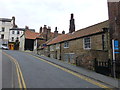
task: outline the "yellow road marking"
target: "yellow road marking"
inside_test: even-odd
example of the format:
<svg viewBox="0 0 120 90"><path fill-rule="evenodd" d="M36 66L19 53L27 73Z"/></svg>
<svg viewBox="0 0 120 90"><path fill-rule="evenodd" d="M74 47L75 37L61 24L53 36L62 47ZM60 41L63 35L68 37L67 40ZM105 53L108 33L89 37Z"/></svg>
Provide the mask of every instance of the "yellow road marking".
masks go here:
<svg viewBox="0 0 120 90"><path fill-rule="evenodd" d="M105 89L109 90L107 89L112 90L111 88L107 86L97 82L98 81L93 80L89 78L79 74L72 71L60 66L48 61L43 59L39 57L33 56L35 55L27 54L30 55L40 60L45 62L58 68L64 71L69 73L82 79L87 81L88 82L89 82L102 88L107 88Z"/></svg>
<svg viewBox="0 0 120 90"><path fill-rule="evenodd" d="M22 83L23 81L23 86L26 90L26 85L24 80L22 72L18 63L17 61L17 64L20 72Z"/></svg>
<svg viewBox="0 0 120 90"><path fill-rule="evenodd" d="M22 88L24 88L26 90L26 86L23 76L22 72L18 63L16 59L4 52L3 53L3 54L9 57L12 61L13 62L15 63L16 67L16 68L18 79L19 88L22 90ZM22 86L23 84L23 87Z"/></svg>

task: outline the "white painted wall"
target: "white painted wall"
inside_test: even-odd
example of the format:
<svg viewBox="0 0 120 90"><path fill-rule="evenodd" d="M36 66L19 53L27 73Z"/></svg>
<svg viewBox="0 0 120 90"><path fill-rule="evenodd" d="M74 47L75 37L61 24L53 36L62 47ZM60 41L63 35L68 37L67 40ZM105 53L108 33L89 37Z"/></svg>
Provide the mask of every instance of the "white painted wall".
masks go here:
<svg viewBox="0 0 120 90"><path fill-rule="evenodd" d="M20 40L20 36L23 35L24 31L17 29L19 30L10 30L9 37L9 42L14 42L16 41L17 37L18 37L19 42ZM14 40L12 41L12 37L14 37ZM17 34L17 31L19 31L19 34ZM14 34L11 33L14 31Z"/></svg>
<svg viewBox="0 0 120 90"><path fill-rule="evenodd" d="M1 35L4 34L4 37L3 41L4 43L8 43L9 37L9 29L12 28L13 24L12 26L12 21L10 22L4 22L0 21L0 37L1 39ZM2 28L3 26L5 29L5 31L3 33Z"/></svg>
<svg viewBox="0 0 120 90"><path fill-rule="evenodd" d="M19 49L20 51L24 51L25 40L25 36L23 35L24 36L20 37L20 44Z"/></svg>
<svg viewBox="0 0 120 90"><path fill-rule="evenodd" d="M37 38L34 42L34 50L38 49L37 48Z"/></svg>

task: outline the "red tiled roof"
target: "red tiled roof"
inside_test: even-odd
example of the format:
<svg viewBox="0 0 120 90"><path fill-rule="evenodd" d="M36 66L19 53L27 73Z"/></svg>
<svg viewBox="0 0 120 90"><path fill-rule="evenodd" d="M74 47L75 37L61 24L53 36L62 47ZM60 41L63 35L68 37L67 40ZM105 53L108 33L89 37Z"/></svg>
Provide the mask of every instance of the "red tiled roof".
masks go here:
<svg viewBox="0 0 120 90"><path fill-rule="evenodd" d="M102 22L89 27L82 29L79 30L75 32L66 34L60 35L59 36L55 38L46 45L49 45L57 43L64 41L65 41L77 38L89 35L101 32L103 32L103 29L101 28L108 28L109 26L109 21L108 20L103 22Z"/></svg>
<svg viewBox="0 0 120 90"><path fill-rule="evenodd" d="M42 38L41 36L40 38L40 33L38 33L28 30L26 30L25 33L25 38L27 39L31 39Z"/></svg>

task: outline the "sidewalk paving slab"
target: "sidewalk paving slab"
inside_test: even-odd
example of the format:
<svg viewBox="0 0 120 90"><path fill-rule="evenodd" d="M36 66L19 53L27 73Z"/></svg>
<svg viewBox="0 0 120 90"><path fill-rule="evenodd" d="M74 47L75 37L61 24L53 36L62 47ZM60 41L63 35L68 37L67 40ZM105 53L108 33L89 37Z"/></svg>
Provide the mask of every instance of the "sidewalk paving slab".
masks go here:
<svg viewBox="0 0 120 90"><path fill-rule="evenodd" d="M86 76L90 78L98 81L109 85L116 88L120 88L120 84L119 86L120 82L120 80L112 78L113 77L106 76L95 72L91 70L90 70L80 67L70 64L66 62L63 62L63 61L51 58L41 55L36 54L31 52L26 52L28 53L36 56L51 62L63 67L78 73L82 75Z"/></svg>

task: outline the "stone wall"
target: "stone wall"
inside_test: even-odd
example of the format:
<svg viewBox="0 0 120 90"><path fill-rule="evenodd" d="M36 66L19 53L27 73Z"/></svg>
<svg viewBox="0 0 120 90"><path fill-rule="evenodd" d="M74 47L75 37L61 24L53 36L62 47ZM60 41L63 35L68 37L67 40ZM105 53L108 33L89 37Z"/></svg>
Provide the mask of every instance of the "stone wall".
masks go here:
<svg viewBox="0 0 120 90"><path fill-rule="evenodd" d="M100 34L96 35L90 36L91 40L91 49L84 49L83 44L83 38L78 39L69 41L69 48L64 48L64 43L61 43L61 54L62 52L61 57L62 57L61 59L65 61L67 61L63 59L65 59L65 54L72 54L70 53L74 54L74 58L73 60L75 61L71 61L75 63L77 59L78 61L79 59L80 66L82 66L86 68L93 69L94 69L93 67L94 63L94 59L97 58L97 60L101 60L104 61L109 59L108 54L109 54L108 51L108 41L106 37L104 41L104 46L105 44L104 48L105 47L103 51L103 46L102 35L104 34ZM105 33L104 36L107 37L107 33Z"/></svg>
<svg viewBox="0 0 120 90"><path fill-rule="evenodd" d="M89 36L91 39L91 49L84 49L84 36L83 38L75 39L70 41L66 41L69 42L69 47L64 47L64 42L62 42L58 44L50 45L49 48L50 46L50 50L48 50L51 58L59 59L67 62L70 63L76 64L76 62L79 62L79 65L86 68L93 70L94 68L94 62L95 58L100 61L104 61L109 59L109 58L108 54L109 56L108 41L109 41L107 37L108 37L108 33L106 32L104 33L100 33L95 35ZM102 35L104 35L104 42L103 44L103 39ZM104 43L104 47L103 49L103 45Z"/></svg>

